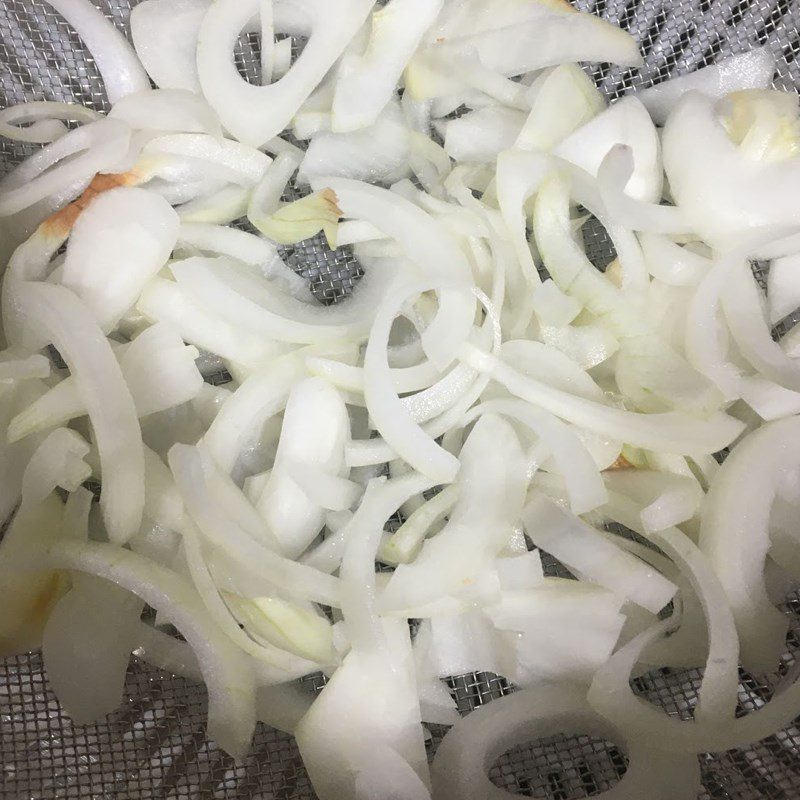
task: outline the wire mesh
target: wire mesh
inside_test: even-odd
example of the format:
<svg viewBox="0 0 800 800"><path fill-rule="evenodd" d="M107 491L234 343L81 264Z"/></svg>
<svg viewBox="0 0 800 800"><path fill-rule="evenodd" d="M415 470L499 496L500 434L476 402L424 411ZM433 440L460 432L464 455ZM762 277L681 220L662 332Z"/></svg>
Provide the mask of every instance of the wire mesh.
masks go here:
<svg viewBox="0 0 800 800"><path fill-rule="evenodd" d="M293 738L259 724L251 755L239 767L204 736L206 699L204 689L133 659L127 676L124 706L97 725L72 725L48 687L41 655L37 652L0 661L0 799L7 800L53 800L60 797L99 800L310 800L314 795ZM629 30L640 43L647 63L638 71L600 65L589 70L608 99L686 72L759 44L768 45L778 60L775 87L796 90L800 85L800 2L790 0L577 0L575 4ZM0 5L0 108L23 100L48 99L78 102L103 112L108 106L96 66L75 33L43 0L1 0ZM571 800L598 795L625 774L626 759L613 743L584 736L562 736L531 743L502 755L491 772L494 783L517 794L553 800ZM794 800L800 796L800 731L794 726L746 750L701 756L705 800ZM351 291L361 272L350 248L331 251L320 236L283 251L287 263L308 281L318 301L331 304ZM635 679L633 686L639 694L676 716L691 717L702 671L661 669ZM793 624L781 670L770 676L741 675L739 714L760 707L794 668L800 647L800 597L794 596L783 606ZM504 678L486 672L452 677L447 682L462 714L515 689ZM588 254L601 269L614 257L606 231L591 219L583 231ZM240 71L251 81L258 81L259 57L257 37L243 39L236 56ZM34 146L0 140L0 176L34 151ZM100 9L125 33L132 0L94 0ZM431 757L447 728L432 725L427 746ZM569 577L562 565L545 554L546 574ZM302 681L309 692L321 689L325 680L318 674ZM230 379L223 370L208 376L215 384Z"/></svg>

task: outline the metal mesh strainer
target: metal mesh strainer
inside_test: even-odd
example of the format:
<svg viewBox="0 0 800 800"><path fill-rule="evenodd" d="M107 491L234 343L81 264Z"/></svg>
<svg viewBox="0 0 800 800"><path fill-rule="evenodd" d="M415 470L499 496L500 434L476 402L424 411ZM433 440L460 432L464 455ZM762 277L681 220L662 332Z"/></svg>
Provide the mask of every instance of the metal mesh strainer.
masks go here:
<svg viewBox="0 0 800 800"><path fill-rule="evenodd" d="M314 795L292 738L259 725L252 754L239 768L204 737L205 690L133 659L128 675L123 707L98 725L74 726L63 714L48 687L40 653L0 661L0 800L52 800L59 797L86 800L311 800ZM779 60L775 86L795 90L800 86L800 1L786 0L577 0L576 4L628 29L641 44L647 63L641 71L598 66L591 74L609 98L699 67L757 44L767 44ZM72 100L102 111L108 107L95 65L70 27L41 0L0 0L0 107L31 99ZM552 800L569 800L594 796L611 786L626 769L625 758L613 744L588 737L556 737L507 752L495 765L492 778L499 785L519 794ZM800 731L795 726L746 750L701 757L705 789L701 797L719 800L795 800L800 797ZM359 276L357 262L346 249L331 253L318 238L285 251L286 262L310 281L315 297L330 303L347 293ZM691 715L701 672L659 670L635 680L636 691L677 716ZM792 673L800 646L800 599L793 597L784 606L794 625L781 671L770 676L741 675L740 713L762 706L788 671ZM463 713L513 690L502 677L480 673L452 678L448 683ZM610 260L609 240L601 227L588 225L584 233L590 257L602 268ZM0 144L0 176L20 162L34 148L2 140ZM258 42L244 37L237 58L243 74L254 76L258 66ZM123 31L133 0L94 0ZM432 725L428 751L432 754L446 729ZM322 687L322 677L303 681L310 692ZM547 561L549 574L565 574L553 559ZM208 379L224 382L224 373Z"/></svg>

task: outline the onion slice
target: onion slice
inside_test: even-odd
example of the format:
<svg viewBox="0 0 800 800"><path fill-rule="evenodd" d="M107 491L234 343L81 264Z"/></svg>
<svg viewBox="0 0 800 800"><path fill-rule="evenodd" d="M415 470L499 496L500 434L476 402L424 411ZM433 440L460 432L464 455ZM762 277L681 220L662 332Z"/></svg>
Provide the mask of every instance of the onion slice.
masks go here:
<svg viewBox="0 0 800 800"><path fill-rule="evenodd" d="M63 17L82 39L98 68L102 76L107 96L112 104L126 95L151 89L148 78L134 51L122 33L88 0L45 0L49 5Z"/></svg>

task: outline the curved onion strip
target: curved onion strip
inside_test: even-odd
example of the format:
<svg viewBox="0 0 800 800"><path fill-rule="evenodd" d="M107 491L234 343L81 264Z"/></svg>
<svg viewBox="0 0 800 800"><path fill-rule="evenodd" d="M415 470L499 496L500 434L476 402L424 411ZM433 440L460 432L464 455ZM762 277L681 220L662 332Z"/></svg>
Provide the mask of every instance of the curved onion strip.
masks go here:
<svg viewBox="0 0 800 800"><path fill-rule="evenodd" d="M144 189L135 187L118 187L100 195L79 215L72 229L60 282L75 293L92 312L105 333L115 330L121 318L134 306L144 287L165 265L175 245L180 222L177 214L164 199ZM109 264L114 264L115 273L113 282L108 279Z"/></svg>
<svg viewBox="0 0 800 800"><path fill-rule="evenodd" d="M628 196L624 189L633 175L634 169L633 153L629 145L615 145L608 152L601 163L597 175L598 185L602 199L611 218L616 222L638 231L666 234L685 234L691 232L691 226L679 208L672 206L664 206L653 203L646 203Z"/></svg>
<svg viewBox="0 0 800 800"><path fill-rule="evenodd" d="M210 0L145 0L132 7L130 17L131 37L137 54L148 74L159 88L178 88L200 93L200 84L197 76L196 53L200 26L210 4Z"/></svg>
<svg viewBox="0 0 800 800"><path fill-rule="evenodd" d="M275 356L276 350L272 343L230 324L194 301L175 282L161 278L154 278L143 290L135 308L148 319L165 323L178 332L185 341L231 361L250 366L261 364Z"/></svg>
<svg viewBox="0 0 800 800"><path fill-rule="evenodd" d="M411 562L418 552L423 542L433 526L451 511L458 497L458 483L445 487L439 492L416 509L391 536L382 542L378 555L382 561L394 565Z"/></svg>
<svg viewBox="0 0 800 800"><path fill-rule="evenodd" d="M557 467L568 487L571 508L574 514L584 514L604 504L607 498L607 493L598 469L583 443L571 429L555 416L519 400L489 400L470 410L464 420L465 426L482 413L499 413L522 423L532 431L553 455Z"/></svg>
<svg viewBox="0 0 800 800"><path fill-rule="evenodd" d="M48 284L25 284L19 288L19 303L25 314L46 332L46 337L59 351L77 380L81 395L89 414L98 447L103 476L103 488L100 502L109 536L114 543L124 543L139 530L144 502L144 460L141 433L135 406L119 365L108 342L84 305L68 289Z"/></svg>
<svg viewBox="0 0 800 800"><path fill-rule="evenodd" d="M375 562L385 522L412 496L432 488L435 482L415 472L391 480L377 479L369 482L362 502L343 532L345 544L340 571L342 590L341 608L353 648L366 653L376 652L386 645L380 619L376 606Z"/></svg>
<svg viewBox="0 0 800 800"><path fill-rule="evenodd" d="M283 410L292 387L305 374L302 365L293 355L280 360L249 377L223 406L203 438L205 445L216 462L224 472L231 473L239 455L250 440L258 435L260 427L271 416Z"/></svg>
<svg viewBox="0 0 800 800"><path fill-rule="evenodd" d="M674 286L697 286L711 268L711 260L677 244L665 236L656 234L643 232L639 237L647 266L651 276L664 283Z"/></svg>
<svg viewBox="0 0 800 800"><path fill-rule="evenodd" d="M475 584L480 574L508 543L522 510L527 482L524 455L516 433L508 422L492 414L485 414L476 422L461 451L461 469L458 476L459 496L447 526L433 538L425 542L419 556L410 564L402 564L397 567L380 599L379 610L385 614L406 615L408 610L440 601Z"/></svg>
<svg viewBox="0 0 800 800"><path fill-rule="evenodd" d="M26 160L0 182L0 217L16 214L51 196L70 188L72 196L66 199L71 200L84 190L96 173L111 170L127 153L130 140L130 129L125 123L109 119L102 119L82 126L58 139Z"/></svg>
<svg viewBox="0 0 800 800"><path fill-rule="evenodd" d="M59 601L51 612L44 630L42 652L49 683L73 724L85 724L99 721L116 710L123 702L125 677L144 604L138 597L111 583L91 576L72 574L72 588Z"/></svg>
<svg viewBox="0 0 800 800"><path fill-rule="evenodd" d="M397 284L378 309L370 334L364 359L364 395L366 404L376 428L387 444L410 465L438 483L451 483L459 468L458 460L435 443L414 421L391 385L391 374L387 359L387 351L391 327L407 299L431 287L423 285L410 287Z"/></svg>
<svg viewBox="0 0 800 800"><path fill-rule="evenodd" d="M710 488L703 509L700 544L723 586L733 609L741 641L742 659L745 668L761 671L774 669L784 649L789 620L772 605L767 594L764 576L765 561L770 544L769 516L782 475L798 466L800 439L800 418L792 417L768 424L744 439L722 465Z"/></svg>
<svg viewBox="0 0 800 800"><path fill-rule="evenodd" d="M708 654L702 682L698 694L698 704L695 717L699 724L712 728L729 722L733 719L737 703L739 679L739 640L733 615L722 584L709 560L692 540L678 528L666 528L662 531L646 532L636 519L637 505L611 491L606 510L610 517L646 537L660 548L672 561L688 581L702 608L708 633Z"/></svg>
<svg viewBox="0 0 800 800"><path fill-rule="evenodd" d="M423 280L433 281L440 275L444 286L439 293L439 312L422 335L423 348L430 359L443 370L453 361L458 347L468 336L474 320L474 300L458 288L470 279L469 264L454 239L426 213L395 193L373 186L342 178L330 178L312 182L313 188L317 189L324 185L332 189L345 216L363 220L370 223L400 244L406 257L419 268Z"/></svg>
<svg viewBox="0 0 800 800"><path fill-rule="evenodd" d="M241 628L239 623L223 600L205 561L198 532L192 523L186 523L181 530L189 572L194 585L208 612L219 627L241 651L276 668L279 673L275 678L276 683L287 682L317 669L315 663L301 658L286 651L264 639L257 641L249 636L247 632Z"/></svg>
<svg viewBox="0 0 800 800"><path fill-rule="evenodd" d="M98 68L103 79L105 91L112 104L125 95L150 89L150 82L137 56L125 37L89 0L45 0L48 4L60 14L78 34L86 46Z"/></svg>
<svg viewBox="0 0 800 800"><path fill-rule="evenodd" d="M488 778L487 771L501 755L516 745L528 744L531 740L561 734L591 735L620 744L631 761L621 781L599 796L608 800L639 800L643 797L664 800L695 797L701 787L699 767L694 757L668 756L648 748L625 727L608 721L596 713L585 700L585 686L561 683L516 692L479 708L453 726L440 745L433 762L432 775L435 796L444 800L508 800L515 796L493 784Z"/></svg>
<svg viewBox="0 0 800 800"><path fill-rule="evenodd" d="M442 6L442 0L393 0L388 5L372 12L370 38L363 56L348 55L341 62L332 104L332 125L334 131L344 132L372 125L395 92L396 85L404 68L416 49L426 31L435 20Z"/></svg>
<svg viewBox="0 0 800 800"><path fill-rule="evenodd" d="M193 92L185 89L156 89L129 95L117 102L108 114L109 118L120 120L127 123L135 130L148 131L209 134L221 138L222 130L215 113L204 99Z"/></svg>
<svg viewBox="0 0 800 800"><path fill-rule="evenodd" d="M499 359L478 350L466 344L462 351L462 359L502 384L513 394L563 419L588 430L639 447L677 454L714 453L732 443L744 428L744 424L722 413L716 413L705 420L675 412L643 414L603 405L565 392L528 377L509 367Z"/></svg>
<svg viewBox="0 0 800 800"><path fill-rule="evenodd" d="M333 5L325 0L312 0L304 5L312 27L309 40L300 56L285 76L267 86L255 86L248 83L239 75L234 62L233 51L240 33L247 23L259 10L259 0L217 0L209 9L201 25L197 50L197 64L200 83L204 94L216 111L225 127L240 140L259 147L282 132L303 103L320 82L366 19L375 0L343 0Z"/></svg>
<svg viewBox="0 0 800 800"><path fill-rule="evenodd" d="M307 600L337 607L340 603L340 583L338 579L280 556L254 539L224 513L215 503L208 490L202 455L197 448L184 445L175 445L170 452L170 466L189 513L208 541L216 547L234 553L235 557L257 571L262 580L271 582L276 589L298 600Z"/></svg>
<svg viewBox="0 0 800 800"><path fill-rule="evenodd" d="M176 247L190 247L205 252L228 256L251 266L259 268L265 276L271 277L279 267L280 259L275 245L264 238L238 229L225 226L200 223L183 222L178 232Z"/></svg>
<svg viewBox="0 0 800 800"><path fill-rule="evenodd" d="M334 385L343 390L355 393L364 393L364 371L363 367L343 363L330 359L318 357L309 357L305 360L310 373L324 378ZM407 367L392 367L390 371L391 377L391 385L398 394L421 391L428 388L436 382L442 372L429 360L425 359L421 363Z"/></svg>
<svg viewBox="0 0 800 800"><path fill-rule="evenodd" d="M253 672L246 657L232 644L211 619L197 594L186 579L163 566L114 545L101 543L60 540L49 547L49 560L56 567L88 573L110 581L136 594L149 605L165 613L186 639L197 657L209 693L208 734L225 750L237 758L243 758L249 747L255 724L255 705Z"/></svg>
<svg viewBox="0 0 800 800"><path fill-rule="evenodd" d="M296 380L288 396L281 426L281 432L270 476L256 503L256 508L275 536L280 552L292 558L305 551L323 527L326 507L347 510L360 493L360 486L343 478L345 445L350 438L349 419L344 401L338 391L320 378L306 377ZM318 503L313 497L321 494L326 496ZM305 488L310 484L311 493ZM298 483L297 475L303 476Z"/></svg>
<svg viewBox="0 0 800 800"><path fill-rule="evenodd" d="M583 521L566 511L543 495L536 495L526 506L523 517L526 532L537 547L557 558L581 577L624 596L654 614L660 612L675 596L677 586L620 547L615 540L605 539L601 533Z"/></svg>
<svg viewBox="0 0 800 800"><path fill-rule="evenodd" d="M282 291L280 287L265 284L261 277L241 269L233 260L222 257L214 259L195 257L170 265L180 287L191 297L224 320L266 340L274 340L296 344L320 344L333 340L358 340L364 338L372 322L375 306L387 289L387 276L376 276L359 287L352 297L329 310L298 300Z"/></svg>
<svg viewBox="0 0 800 800"><path fill-rule="evenodd" d="M553 278L562 290L573 296L589 310L603 320L604 324L620 341L621 351L618 368L626 367L629 371L628 385L640 387L644 396L651 394L673 407L704 412L718 408L720 399L718 391L706 377L699 373L662 338L639 308L632 307L623 293L594 267L572 237L569 224L569 189L563 178L555 174L546 180L537 197L534 213L534 232L545 264Z"/></svg>
<svg viewBox="0 0 800 800"><path fill-rule="evenodd" d="M77 104L52 101L30 101L0 110L0 135L12 140L32 143L47 144L64 135L68 131L61 121L66 121L87 123L96 121L102 117L98 112ZM21 127L27 123L34 123L28 127Z"/></svg>
<svg viewBox="0 0 800 800"><path fill-rule="evenodd" d="M770 85L775 69L775 58L768 47L764 47L733 55L717 63L669 80L652 87L636 92L636 96L645 106L656 124L663 125L681 97L689 91L698 91L712 99L720 99L731 92L748 89L766 89Z"/></svg>
<svg viewBox="0 0 800 800"><path fill-rule="evenodd" d="M303 156L291 151L285 151L277 154L273 162L268 168L250 196L247 213L248 219L258 228L260 219L268 217L275 213L279 208L281 199L291 178L302 162Z"/></svg>
<svg viewBox="0 0 800 800"><path fill-rule="evenodd" d="M763 311L763 298L747 261L734 264L727 276L726 285L721 295L723 311L731 334L740 352L760 375L790 390L800 391L800 366L795 359L789 357L771 337L771 332Z"/></svg>

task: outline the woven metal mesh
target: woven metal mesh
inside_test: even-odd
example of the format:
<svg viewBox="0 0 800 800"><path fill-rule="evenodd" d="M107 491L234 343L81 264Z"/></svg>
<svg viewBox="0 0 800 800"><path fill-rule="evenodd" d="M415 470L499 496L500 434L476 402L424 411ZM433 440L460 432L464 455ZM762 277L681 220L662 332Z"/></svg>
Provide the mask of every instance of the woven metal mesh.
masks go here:
<svg viewBox="0 0 800 800"><path fill-rule="evenodd" d="M239 768L204 737L205 689L133 660L127 677L124 706L101 723L76 727L65 717L48 687L40 653L0 661L0 800L52 800L56 797L107 800L311 800L314 796L292 737L259 725L251 755ZM788 0L576 0L577 7L600 15L630 31L641 44L647 62L641 71L599 66L590 72L608 98L700 67L757 44L767 44L779 60L775 86L794 90L800 86L800 2ZM68 25L41 0L0 0L0 107L35 98L75 101L102 111L109 107L94 63ZM491 774L496 784L521 795L558 800L592 797L607 789L625 772L626 760L614 744L583 736L551 738L513 749L499 759ZM701 756L705 800L795 800L800 797L800 731L793 727L743 751ZM318 301L329 304L350 292L361 272L349 248L331 252L319 237L283 251L288 265L307 278ZM635 691L676 716L691 717L702 672L658 670L634 681ZM782 668L772 676L741 675L740 714L761 706L795 665L795 654L800 652L800 598L794 597L783 606L794 625ZM485 672L451 678L448 684L463 714L514 689L501 677ZM588 254L602 268L614 255L604 229L590 220L583 230ZM259 59L257 38L243 38L236 60L243 75L256 81ZM35 149L31 146L0 140L0 175L5 174ZM94 0L123 32L134 0ZM446 729L430 725L429 754L433 754ZM546 557L547 574L568 576L562 565ZM302 681L309 691L319 690L325 682L321 675ZM224 382L228 376L219 372L208 377L214 382Z"/></svg>

